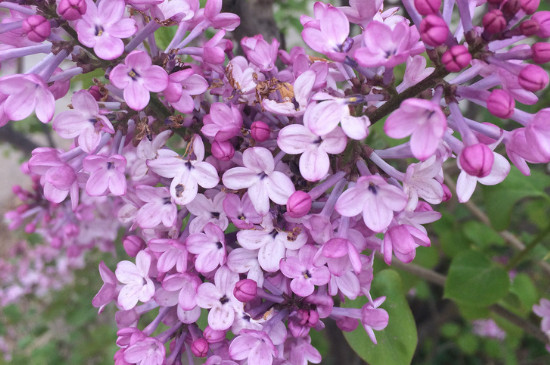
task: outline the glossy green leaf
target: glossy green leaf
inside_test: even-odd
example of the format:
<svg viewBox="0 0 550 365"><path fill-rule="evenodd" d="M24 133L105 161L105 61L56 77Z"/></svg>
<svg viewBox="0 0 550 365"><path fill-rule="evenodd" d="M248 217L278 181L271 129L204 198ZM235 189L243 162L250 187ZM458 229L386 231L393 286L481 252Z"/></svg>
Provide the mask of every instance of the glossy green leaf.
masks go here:
<svg viewBox="0 0 550 365"><path fill-rule="evenodd" d="M535 197L549 199L548 195L544 191L550 184L550 179L543 173L537 170L531 170L531 177L526 177L521 174L518 169L513 166L508 176L501 184L494 186L483 187L483 194L486 206L486 211L491 221L492 226L498 230L504 230L509 226L513 208L522 199L530 197Z"/></svg>
<svg viewBox="0 0 550 365"><path fill-rule="evenodd" d="M507 294L510 284L509 278L506 270L498 266L485 257L481 253L469 250L461 253L454 258L451 264L445 285L444 296L457 302L477 306L487 306L495 303Z"/></svg>
<svg viewBox="0 0 550 365"><path fill-rule="evenodd" d="M386 296L386 300L381 307L387 311L389 315L388 326L382 331L374 331L378 344L374 345L361 325L355 331L344 333L345 338L356 353L370 365L403 365L411 362L417 343L417 335L416 326L409 306L404 294L400 277L395 271L388 269L375 274L371 292L373 297ZM365 297L354 301L347 302L345 306L359 308L366 303Z"/></svg>

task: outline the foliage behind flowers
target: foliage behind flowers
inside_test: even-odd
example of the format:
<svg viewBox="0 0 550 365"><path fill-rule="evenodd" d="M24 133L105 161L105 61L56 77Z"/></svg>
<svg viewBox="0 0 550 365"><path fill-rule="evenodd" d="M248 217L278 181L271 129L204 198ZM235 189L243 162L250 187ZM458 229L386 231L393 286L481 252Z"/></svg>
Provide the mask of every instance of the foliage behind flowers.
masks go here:
<svg viewBox="0 0 550 365"><path fill-rule="evenodd" d="M454 220L433 209L456 193L459 202L469 204L477 184L498 187L483 189L487 200L502 203L476 215L486 224L503 231L514 202L527 196L547 197L543 178L521 189L534 164L550 163L549 108L532 114L515 107L517 103L534 105L550 80L541 65L550 61L550 45L539 40L550 35L550 11L538 11L539 0L472 1L404 0L402 9L385 7L382 1L353 1L342 7L316 2L311 16L301 16L302 38L309 48L279 49L279 42L259 35L240 40L241 57L228 36L240 23L238 15L222 12L222 0L207 0L203 9L196 0L64 0L35 2L17 1L0 3L6 12L1 25L2 62L37 54L46 55L27 72L0 77L0 125L22 120L33 114L73 145L67 150L38 147L22 168L34 182L29 190L13 189L23 204L6 215L9 225L43 237L34 249L22 248L33 259L32 274L7 262L2 287L3 306L32 290L56 287L95 247L112 254L121 244L129 260L98 264L103 285L90 303L100 311L117 307L116 364L175 364L197 360L209 364L301 364L321 362L322 357L310 336L334 322L360 357L373 364L409 364L417 346L417 334L399 275L388 264L444 287L444 296L456 302L466 320L499 316L548 345L548 300L539 300L533 280L516 268L541 242L550 229L545 227L526 245L509 233L494 234L521 252L495 258L480 247L442 249L452 262L438 272L410 263L432 243L424 225L431 223L442 237ZM55 114L56 100L68 94L71 82L87 74L95 75L92 86L70 92L70 109ZM503 341L503 330L493 321L476 321L475 333ZM470 105L478 105L495 118L495 124L471 118ZM69 262L64 267L41 269L57 253ZM532 311L543 319L541 332L526 317ZM443 172L457 172L456 183ZM542 259L540 269L549 273L549 265ZM458 14L460 23L450 22Z"/></svg>

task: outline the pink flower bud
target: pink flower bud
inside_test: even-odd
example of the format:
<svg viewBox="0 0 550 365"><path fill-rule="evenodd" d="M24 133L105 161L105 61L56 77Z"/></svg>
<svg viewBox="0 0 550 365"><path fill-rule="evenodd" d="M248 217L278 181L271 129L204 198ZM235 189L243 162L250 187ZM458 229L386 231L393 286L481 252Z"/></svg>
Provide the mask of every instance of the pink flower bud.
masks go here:
<svg viewBox="0 0 550 365"><path fill-rule="evenodd" d="M520 10L521 6L521 4L520 0L507 0L504 3L501 8L503 13L508 16L516 15L516 13Z"/></svg>
<svg viewBox="0 0 550 365"><path fill-rule="evenodd" d="M442 200L444 202L449 201L452 197L452 193L448 186L445 184L441 184L442 187L444 192Z"/></svg>
<svg viewBox="0 0 550 365"><path fill-rule="evenodd" d="M236 283L234 289L233 293L236 299L241 302L246 303L252 300L256 297L257 291L257 284L254 280L248 279L243 279Z"/></svg>
<svg viewBox="0 0 550 365"><path fill-rule="evenodd" d="M76 224L72 223L71 223L64 226L63 229L64 234L69 237L74 237L78 235L79 231L80 231L78 226Z"/></svg>
<svg viewBox="0 0 550 365"><path fill-rule="evenodd" d="M414 0L414 3L415 7L420 14L425 16L430 14L434 14L438 12L441 6L441 0Z"/></svg>
<svg viewBox="0 0 550 365"><path fill-rule="evenodd" d="M478 143L465 147L461 152L459 158L459 163L461 167L467 174L481 178L489 175L493 165L494 159L494 154L489 147L482 143Z"/></svg>
<svg viewBox="0 0 550 365"><path fill-rule="evenodd" d="M529 15L535 13L538 8L540 4L540 0L521 0L520 3L521 3L521 7L524 12Z"/></svg>
<svg viewBox="0 0 550 365"><path fill-rule="evenodd" d="M193 341L193 342L191 346L191 350L194 356L199 357L204 357L207 355L209 347L208 342L203 338L198 338Z"/></svg>
<svg viewBox="0 0 550 365"><path fill-rule="evenodd" d="M268 125L264 122L262 121L256 121L252 123L251 128L251 134L254 139L259 142L262 142L266 140L270 137L270 129Z"/></svg>
<svg viewBox="0 0 550 365"><path fill-rule="evenodd" d="M463 45L456 45L451 48L442 55L442 61L447 70L451 72L459 72L470 64L472 57L467 48Z"/></svg>
<svg viewBox="0 0 550 365"><path fill-rule="evenodd" d="M550 11L541 11L534 14L531 19L532 19L538 22L540 28L538 33L537 34L539 37L544 38L550 37Z"/></svg>
<svg viewBox="0 0 550 365"><path fill-rule="evenodd" d="M539 43L535 43L532 47L533 56L533 60L535 63L542 64L549 62L550 62L550 43L540 42Z"/></svg>
<svg viewBox="0 0 550 365"><path fill-rule="evenodd" d="M36 223L32 222L30 223L29 223L25 226L24 231L29 234L35 232L36 228Z"/></svg>
<svg viewBox="0 0 550 365"><path fill-rule="evenodd" d="M26 34L29 40L36 42L42 42L50 36L51 32L51 28L50 24L47 19L40 15L33 15L26 18L23 22L22 29Z"/></svg>
<svg viewBox="0 0 550 365"><path fill-rule="evenodd" d="M139 252L144 248L145 248L145 243L140 237L132 235L133 236L128 236L123 239L123 246L127 254L131 257L136 257Z"/></svg>
<svg viewBox="0 0 550 365"><path fill-rule="evenodd" d="M209 326L208 326L204 329L203 334L204 338L206 339L209 344L211 344L220 342L224 340L226 336L226 331L214 330Z"/></svg>
<svg viewBox="0 0 550 365"><path fill-rule="evenodd" d="M526 20L520 24L519 28L521 32L524 36L531 36L537 34L540 28L539 24L535 20L529 19L527 20Z"/></svg>
<svg viewBox="0 0 550 365"><path fill-rule="evenodd" d="M539 66L535 65L528 65L524 67L518 76L518 79L520 86L529 91L535 92L544 89L548 85L549 79L548 73L543 69Z"/></svg>
<svg viewBox="0 0 550 365"><path fill-rule="evenodd" d="M81 18L83 14L85 14L87 9L87 5L85 0L60 0L57 8L57 12L63 19L71 21L76 20Z"/></svg>
<svg viewBox="0 0 550 365"><path fill-rule="evenodd" d="M515 101L511 94L504 90L500 89L494 89L491 93L487 100L487 108L490 113L500 118L509 118L514 112L515 105Z"/></svg>
<svg viewBox="0 0 550 365"><path fill-rule="evenodd" d="M499 33L505 29L507 22L502 12L498 9L494 9L484 15L482 22L486 32L490 34L494 34Z"/></svg>
<svg viewBox="0 0 550 365"><path fill-rule="evenodd" d="M102 95L100 89L97 85L92 85L88 90L92 96L93 96L96 101L100 101L102 97Z"/></svg>
<svg viewBox="0 0 550 365"><path fill-rule="evenodd" d="M438 46L445 42L449 33L449 29L447 24L443 19L436 15L430 14L423 19L420 25L420 32L422 40L429 46Z"/></svg>
<svg viewBox="0 0 550 365"><path fill-rule="evenodd" d="M290 217L294 218L298 218L302 217L308 213L311 209L312 201L311 197L308 193L298 190L293 193L289 198L287 202L287 211Z"/></svg>
<svg viewBox="0 0 550 365"><path fill-rule="evenodd" d="M232 158L233 158L235 151L233 145L227 141L220 141L214 140L212 143L211 151L213 156L218 159L222 161L228 161Z"/></svg>

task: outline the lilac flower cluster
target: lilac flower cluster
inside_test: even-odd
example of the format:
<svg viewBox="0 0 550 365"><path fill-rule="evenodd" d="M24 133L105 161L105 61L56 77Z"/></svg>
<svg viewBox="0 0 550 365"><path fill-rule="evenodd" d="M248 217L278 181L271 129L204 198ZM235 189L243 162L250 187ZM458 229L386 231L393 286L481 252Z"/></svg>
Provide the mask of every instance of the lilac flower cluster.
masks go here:
<svg viewBox="0 0 550 365"><path fill-rule="evenodd" d="M207 364L293 364L320 363L321 355L311 344L309 330L322 330L324 318L332 318L343 331L352 331L360 324L376 344L375 333L389 324L383 297L373 298L370 292L376 252L390 265L394 258L406 263L413 261L417 247L431 245L424 225L441 217L431 206L451 198L443 179L442 164L455 158L458 167L457 196L462 203L470 199L478 182L490 186L504 181L511 163L494 149L503 144L509 159L527 176L530 163L550 163L549 108L533 115L515 108L515 102L534 104L550 80L539 64L550 61L550 43L516 44L528 38L550 36L550 12L537 11L539 0L418 0L402 1L411 22L396 8L384 8L382 0L351 0L347 8L316 2L313 17L301 16L303 41L322 56L310 56L299 46L288 52L259 35L241 40L244 56L234 56L234 44L224 36L240 24L237 15L221 12L222 0L208 0L202 9L196 0L47 0L0 2L5 11L0 28L2 62L44 52L43 60L26 72L0 77L0 125L33 115L73 143L68 152L46 147L35 150L25 168L35 183L32 192L19 191L24 204L7 216L14 228L24 224L28 231L38 230L58 250L81 252L89 246L112 242L118 228L124 228L123 248L134 261L120 261L114 272L102 263L99 268L104 284L92 302L100 309L114 302L119 309L116 364L180 364L182 356L205 358ZM55 100L65 96L73 76L103 69L105 80L72 94L70 110L54 114ZM493 115L519 123L518 127L481 123L464 117L459 104L467 101L486 107ZM391 148L375 150L365 143L372 125L386 117L384 131L390 138L407 140ZM161 46L154 35L168 27L175 30L169 44ZM362 308L344 308L340 303L364 296L369 300ZM389 164L388 160L416 159L402 171ZM394 69L405 66L404 80L396 81ZM484 14L481 22L472 18L478 5ZM456 7L462 23L450 25ZM209 324L203 329L196 322L205 315ZM143 315L157 315L150 323L144 323Z"/></svg>

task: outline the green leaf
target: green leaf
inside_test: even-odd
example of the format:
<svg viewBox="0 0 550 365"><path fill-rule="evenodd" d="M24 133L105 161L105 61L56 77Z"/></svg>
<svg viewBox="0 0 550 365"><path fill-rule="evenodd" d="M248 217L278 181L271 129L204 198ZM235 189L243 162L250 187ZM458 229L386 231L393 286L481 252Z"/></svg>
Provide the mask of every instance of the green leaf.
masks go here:
<svg viewBox="0 0 550 365"><path fill-rule="evenodd" d="M165 48L169 45L173 38L176 32L177 28L177 26L172 26L168 27L162 27L157 30L154 34L156 43L158 47L162 50L167 49Z"/></svg>
<svg viewBox="0 0 550 365"><path fill-rule="evenodd" d="M371 365L397 365L410 364L417 345L417 333L415 323L409 306L404 294L400 277L395 271L389 269L378 272L374 277L371 292L374 298L386 295L386 300L381 307L387 311L389 315L388 326L382 331L375 332L378 345L373 344L362 326L358 327L355 331L343 333L346 339L350 345L359 356ZM345 307L361 308L367 301L365 297L352 301L346 302Z"/></svg>
<svg viewBox="0 0 550 365"><path fill-rule="evenodd" d="M451 264L445 285L444 294L445 298L449 298L461 303L478 306L487 306L495 303L507 294L510 284L509 278L506 270L493 264L488 258L477 252L469 250L461 253L454 258Z"/></svg>
<svg viewBox="0 0 550 365"><path fill-rule="evenodd" d="M549 200L548 196L543 190L550 185L550 180L547 175L537 170L531 170L531 177L526 177L520 173L517 168L513 167L508 176L500 185L496 186L483 187L483 194L486 206L486 210L492 225L497 230L504 230L509 226L512 212L515 205L522 199L530 197L540 197Z"/></svg>
<svg viewBox="0 0 550 365"><path fill-rule="evenodd" d="M510 291L516 295L519 299L522 305L524 310L530 311L532 307L537 301L539 296L536 288L531 279L527 274L523 273L518 273L515 277L511 286Z"/></svg>

